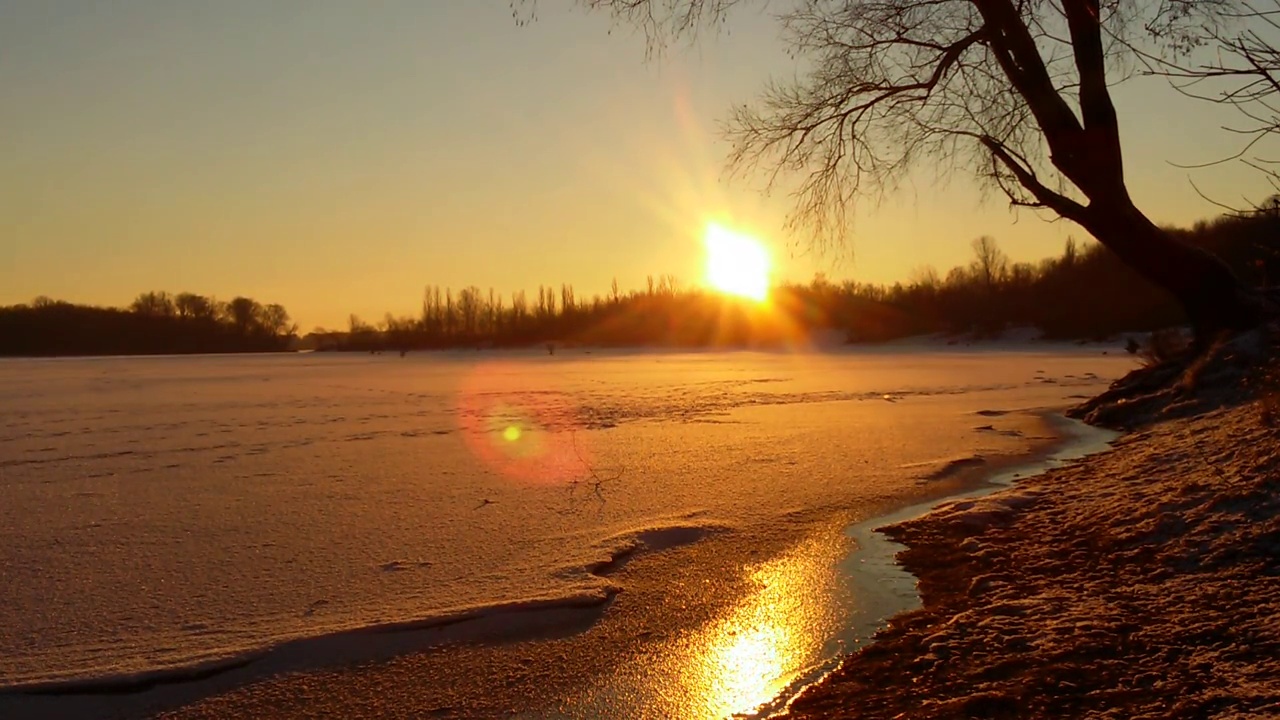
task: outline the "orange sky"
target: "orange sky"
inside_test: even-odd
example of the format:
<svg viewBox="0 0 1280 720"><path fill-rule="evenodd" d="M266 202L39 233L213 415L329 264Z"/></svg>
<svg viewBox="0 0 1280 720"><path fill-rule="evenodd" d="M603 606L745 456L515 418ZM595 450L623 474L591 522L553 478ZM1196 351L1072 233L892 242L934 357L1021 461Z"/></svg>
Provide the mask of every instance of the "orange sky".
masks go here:
<svg viewBox="0 0 1280 720"><path fill-rule="evenodd" d="M223 0L213 3L132 0L107 6L91 0L17 0L0 5L0 138L0 305L27 301L40 294L80 302L124 305L143 289L191 290L224 298L240 294L286 305L302 328L344 325L351 311L369 319L417 311L425 284L510 290L569 282L581 298L606 291L614 276L624 288L642 287L646 275L672 274L691 284L703 281L701 230L713 218L767 239L783 279L808 279L817 269L839 278L892 282L926 262L944 270L967 259L971 238L992 234L1015 259L1037 259L1058 252L1066 235L1084 233L1026 212L1015 215L960 176L940 185L927 166L885 204L856 208L854 244L839 256L807 253L802 239L780 234L786 198L763 198L749 180L725 183L717 124L732 103L749 100L769 77L794 73L768 16L750 12L736 14L728 32L646 64L643 39L548 0L532 26L516 27L506 1L349 3L342 0ZM1158 81L1139 81L1117 91L1133 195L1157 221L1184 224L1215 213L1171 162L1196 163L1230 154L1235 139L1217 129L1235 117L1179 96ZM1228 166L1194 172L1196 184L1226 201L1262 191L1256 175Z"/></svg>

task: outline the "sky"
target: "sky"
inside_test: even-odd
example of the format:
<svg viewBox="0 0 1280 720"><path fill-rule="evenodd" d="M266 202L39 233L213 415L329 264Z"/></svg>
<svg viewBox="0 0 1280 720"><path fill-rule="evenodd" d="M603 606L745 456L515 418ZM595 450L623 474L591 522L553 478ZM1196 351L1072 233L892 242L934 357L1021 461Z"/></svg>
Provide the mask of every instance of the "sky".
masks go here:
<svg viewBox="0 0 1280 720"><path fill-rule="evenodd" d="M771 252L778 280L806 280L819 270L832 278L892 283L927 263L943 271L968 261L971 239L991 234L1014 260L1035 260L1058 253L1066 236L1087 237L1080 229L1009 207L962 176L941 179L926 165L886 201L855 207L850 245L821 254L782 230L788 199L762 195L758 178L729 178L719 127L733 104L751 101L768 80L796 73L769 13L750 9L733 14L725 29L647 60L644 37L562 0L541 0L536 22L518 25L506 0L218 0L0 0L0 305L27 302L39 295L92 304L124 305L145 290L190 291L226 299L239 295L285 305L302 328L344 327L351 312L367 320L417 312L425 285L513 290L571 282L580 298L606 293L614 277L622 288L641 288L647 275L674 275L687 285L704 282L702 230L711 218L761 238ZM1238 119L1217 107L1180 96L1158 79L1129 82L1116 90L1131 191L1139 206L1161 223L1188 224L1219 212L1190 185L1229 203L1262 191L1258 176L1235 164L1194 171L1177 168L1230 155L1239 140L1219 128Z"/></svg>

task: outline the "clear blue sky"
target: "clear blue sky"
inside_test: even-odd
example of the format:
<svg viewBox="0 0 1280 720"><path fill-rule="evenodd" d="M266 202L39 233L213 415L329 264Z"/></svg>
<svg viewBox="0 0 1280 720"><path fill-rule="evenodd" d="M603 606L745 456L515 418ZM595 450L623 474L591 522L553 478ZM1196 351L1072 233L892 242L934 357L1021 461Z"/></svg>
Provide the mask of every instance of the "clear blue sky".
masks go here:
<svg viewBox="0 0 1280 720"><path fill-rule="evenodd" d="M673 274L690 284L702 281L700 233L707 217L720 217L769 241L781 278L803 279L820 269L837 278L895 281L926 262L943 270L967 260L971 238L990 233L1017 260L1054 255L1074 227L1011 211L961 178L940 186L924 166L911 185L879 207L857 208L852 259L813 256L779 233L787 202L761 197L748 182L725 183L717 124L732 103L750 100L768 78L793 73L770 16L749 10L732 16L730 31L646 63L643 38L553 0L542 0L537 23L517 28L506 0L113 0L0 0L0 304L25 302L40 294L81 302L124 305L142 290L194 291L227 299L239 293L288 307L302 327L343 325L350 311L369 319L416 311L426 283L511 290L569 281L581 297L606 290L615 275L623 287L640 287L648 274ZM1159 221L1184 224L1215 213L1188 184L1189 173L1167 164L1205 161L1229 153L1235 140L1217 128L1234 119L1147 80L1118 91L1132 190L1140 205ZM1227 201L1261 191L1257 176L1228 167L1195 172L1198 185Z"/></svg>

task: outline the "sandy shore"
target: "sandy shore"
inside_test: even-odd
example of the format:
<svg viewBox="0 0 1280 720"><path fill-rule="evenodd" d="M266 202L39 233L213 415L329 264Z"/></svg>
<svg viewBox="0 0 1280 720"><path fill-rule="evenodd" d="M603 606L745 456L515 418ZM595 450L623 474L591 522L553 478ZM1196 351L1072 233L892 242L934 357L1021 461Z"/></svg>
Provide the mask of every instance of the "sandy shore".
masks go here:
<svg viewBox="0 0 1280 720"><path fill-rule="evenodd" d="M838 671L802 694L790 707L791 718L1229 718L1280 717L1280 431L1265 425L1256 402L1191 418L1171 421L1123 437L1111 452L1024 481L1013 488L980 500L953 502L922 518L887 528L888 534L909 547L899 558L919 579L924 608L896 618L871 647L846 659Z"/></svg>

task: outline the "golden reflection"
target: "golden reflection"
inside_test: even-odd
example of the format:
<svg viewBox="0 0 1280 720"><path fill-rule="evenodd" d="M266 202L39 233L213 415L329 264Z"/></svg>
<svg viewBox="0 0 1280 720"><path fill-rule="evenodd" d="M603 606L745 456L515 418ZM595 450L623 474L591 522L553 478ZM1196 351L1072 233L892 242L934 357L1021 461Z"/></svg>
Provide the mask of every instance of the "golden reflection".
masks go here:
<svg viewBox="0 0 1280 720"><path fill-rule="evenodd" d="M719 718L752 713L774 700L791 685L824 660L824 645L836 631L840 617L836 607L833 566L839 550L830 543L813 540L752 570L750 581L755 588L732 613L704 629L692 640L681 677L685 699L679 715L690 718Z"/></svg>

